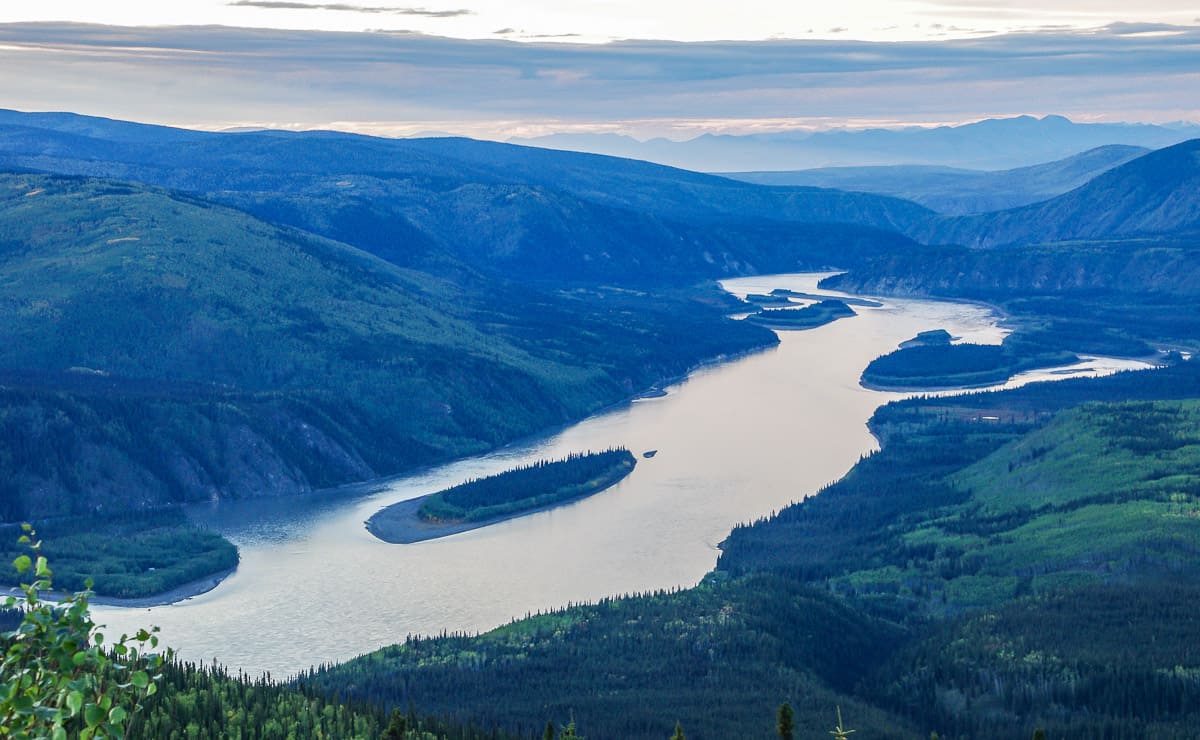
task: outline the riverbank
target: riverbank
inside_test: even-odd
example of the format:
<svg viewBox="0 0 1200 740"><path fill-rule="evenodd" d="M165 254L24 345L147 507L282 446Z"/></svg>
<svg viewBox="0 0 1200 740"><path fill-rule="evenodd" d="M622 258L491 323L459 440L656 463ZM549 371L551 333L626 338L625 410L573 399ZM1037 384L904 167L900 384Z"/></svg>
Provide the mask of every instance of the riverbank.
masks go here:
<svg viewBox="0 0 1200 740"><path fill-rule="evenodd" d="M235 567L183 584L162 593L144 597L126 598L92 595L88 601L94 605L122 607L127 608L146 608L170 605L190 599L213 590L223 581L238 570ZM40 593L41 598L51 601L61 601L70 594L60 591ZM13 586L2 591L3 595L20 595L21 591Z"/></svg>
<svg viewBox="0 0 1200 740"><path fill-rule="evenodd" d="M365 522L366 529L377 538L391 544L413 544L477 529L520 517L572 504L608 489L625 479L634 467L632 463L623 474L605 479L602 483L577 495L477 520L431 521L421 516L422 506L429 500L443 492L434 493L395 503L378 511Z"/></svg>

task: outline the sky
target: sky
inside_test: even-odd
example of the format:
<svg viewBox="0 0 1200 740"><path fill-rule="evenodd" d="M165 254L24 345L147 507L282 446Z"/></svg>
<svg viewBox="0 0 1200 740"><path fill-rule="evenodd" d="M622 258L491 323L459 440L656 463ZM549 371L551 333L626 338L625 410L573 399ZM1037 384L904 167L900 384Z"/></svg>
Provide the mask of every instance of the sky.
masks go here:
<svg viewBox="0 0 1200 740"><path fill-rule="evenodd" d="M0 22L55 20L125 26L204 25L337 31L404 30L457 38L506 38L516 40L567 40L599 42L621 39L694 41L808 38L900 41L1067 28L1097 28L1117 22L1186 25L1199 23L1200 7L1192 0L963 0L841 0L825 2L794 0L430 0L421 4L395 0L166 0L136 1L104 0L10 0L0 12Z"/></svg>
<svg viewBox="0 0 1200 740"><path fill-rule="evenodd" d="M144 2L77 0L12 0L0 6L0 108L58 110L208 129L241 127L328 128L392 135L444 132L498 139L562 132L587 132L684 139L704 133L747 133L796 129L954 123L1021 114L1062 114L1079 121L1200 121L1200 5L1172 0L1043 0L842 0L818 3L781 0L718 2L667 0L432 0L417 5L387 0L180 0Z"/></svg>

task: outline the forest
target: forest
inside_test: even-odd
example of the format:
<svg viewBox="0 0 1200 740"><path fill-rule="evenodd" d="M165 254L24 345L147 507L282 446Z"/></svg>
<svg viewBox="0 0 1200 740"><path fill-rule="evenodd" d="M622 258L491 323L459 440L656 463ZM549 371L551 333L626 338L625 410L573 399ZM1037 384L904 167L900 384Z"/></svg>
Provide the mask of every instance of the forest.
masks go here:
<svg viewBox="0 0 1200 740"><path fill-rule="evenodd" d="M1080 361L1071 351L1048 349L1026 339L1021 332L1007 335L1001 345L919 341L872 360L862 374L862 382L870 387L931 389L981 386L1001 383L1018 373L1032 369L1067 365Z"/></svg>
<svg viewBox="0 0 1200 740"><path fill-rule="evenodd" d="M724 543L717 569L694 589L612 599L528 618L482 635L418 639L300 677L299 685L421 710L482 718L529 737L542 715L570 711L600 737L666 737L673 718L681 720L690 737L770 736L763 712L773 703L791 702L799 727L824 727L830 706L841 706L848 725L879 736L1005 738L1043 727L1069 736L1186 738L1195 728L1200 654L1177 648L1196 623L1178 584L1200 575L1200 401L1200 364L1190 362L1158 370L1038 384L1008 391L905 400L882 407L871 421L884 446L823 492L760 522L736 528ZM1043 500L1013 498L1020 482L1056 495ZM1070 641L1053 637L1073 629Z"/></svg>
<svg viewBox="0 0 1200 740"><path fill-rule="evenodd" d="M631 472L636 464L634 456L623 447L600 452L574 453L561 460L542 460L492 476L471 480L431 495L423 501L417 514L424 520L437 522L480 521L581 498L598 492L616 483Z"/></svg>
<svg viewBox="0 0 1200 740"><path fill-rule="evenodd" d="M812 329L832 322L838 319L855 316L855 312L843 301L836 299L825 299L802 308L786 309L766 309L750 315L745 320L778 329Z"/></svg>
<svg viewBox="0 0 1200 740"><path fill-rule="evenodd" d="M119 513L103 516L78 516L32 522L42 540L44 553L54 561L57 586L68 591L81 591L89 579L93 582L92 590L99 596L126 599L150 597L206 577L218 575L236 568L239 558L236 547L223 537L191 524L181 510L161 509L149 512ZM17 542L20 532L18 525L0 525L0 562L7 563L20 555L22 549ZM18 573L9 569L0 569L0 584L12 586L18 583Z"/></svg>

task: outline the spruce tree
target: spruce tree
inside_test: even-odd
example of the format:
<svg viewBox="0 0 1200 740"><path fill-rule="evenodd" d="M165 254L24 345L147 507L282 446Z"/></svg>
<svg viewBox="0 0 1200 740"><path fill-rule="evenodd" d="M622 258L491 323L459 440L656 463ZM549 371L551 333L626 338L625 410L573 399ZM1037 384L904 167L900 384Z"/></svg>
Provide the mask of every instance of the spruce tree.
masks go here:
<svg viewBox="0 0 1200 740"><path fill-rule="evenodd" d="M793 740L793 711L789 703L785 702L777 709L777 733L780 740Z"/></svg>

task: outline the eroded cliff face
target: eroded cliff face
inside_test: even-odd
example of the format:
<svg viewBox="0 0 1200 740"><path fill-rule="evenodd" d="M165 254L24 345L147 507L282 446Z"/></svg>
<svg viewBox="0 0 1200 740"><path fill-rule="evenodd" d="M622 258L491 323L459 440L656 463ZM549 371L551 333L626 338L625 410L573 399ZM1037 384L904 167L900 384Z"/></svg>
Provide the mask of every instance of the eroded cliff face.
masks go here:
<svg viewBox="0 0 1200 740"><path fill-rule="evenodd" d="M377 472L345 441L346 431L332 428L328 420L308 418L298 410L276 402L256 403L112 402L52 394L9 394L0 401L0 433L12 443L5 446L3 464L7 479L0 489L0 519L13 520L143 509L224 498L289 495L376 476Z"/></svg>

